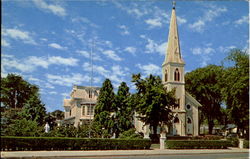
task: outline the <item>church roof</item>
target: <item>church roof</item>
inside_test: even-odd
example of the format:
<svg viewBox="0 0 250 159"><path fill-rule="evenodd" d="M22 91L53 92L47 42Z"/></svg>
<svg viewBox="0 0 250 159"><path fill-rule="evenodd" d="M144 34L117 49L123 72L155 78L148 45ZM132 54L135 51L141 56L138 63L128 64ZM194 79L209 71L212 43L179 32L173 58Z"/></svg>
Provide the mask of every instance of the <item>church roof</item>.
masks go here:
<svg viewBox="0 0 250 159"><path fill-rule="evenodd" d="M193 103L197 106L199 107L202 106L199 102L186 91L185 94L186 98L187 98Z"/></svg>
<svg viewBox="0 0 250 159"><path fill-rule="evenodd" d="M184 64L184 62L181 56L180 45L179 41L178 28L177 24L176 11L175 6L173 6L171 18L169 31L168 38L168 45L166 54L165 59L163 65L170 62L173 63L179 63Z"/></svg>

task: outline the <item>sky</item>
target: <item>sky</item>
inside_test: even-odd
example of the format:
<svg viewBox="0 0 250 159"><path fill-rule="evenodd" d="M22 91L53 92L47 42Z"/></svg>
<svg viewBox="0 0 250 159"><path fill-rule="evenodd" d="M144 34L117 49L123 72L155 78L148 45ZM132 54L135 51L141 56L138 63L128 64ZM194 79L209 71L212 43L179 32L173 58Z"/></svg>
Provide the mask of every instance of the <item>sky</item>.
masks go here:
<svg viewBox="0 0 250 159"><path fill-rule="evenodd" d="M16 0L2 0L1 47L1 76L6 77L8 73L14 73L20 75L29 82L39 87L41 98L46 107L47 111L63 110L63 99L68 98L74 85L91 86L91 60L90 55L92 51L93 75L93 86L101 86L106 77L110 79L116 91L120 83L125 81L133 93L135 87L131 81L132 74L139 73L144 77L150 74L161 76L161 66L165 58L168 36L169 25L172 7L172 1L163 0L140 1L118 0L114 1L96 0L91 1L69 0L28 0L24 1ZM226 57L231 49L236 48L245 50L249 49L249 3L245 1L176 1L176 11L181 51L185 64L185 72L189 72L198 68L213 64L220 65L222 60Z"/></svg>

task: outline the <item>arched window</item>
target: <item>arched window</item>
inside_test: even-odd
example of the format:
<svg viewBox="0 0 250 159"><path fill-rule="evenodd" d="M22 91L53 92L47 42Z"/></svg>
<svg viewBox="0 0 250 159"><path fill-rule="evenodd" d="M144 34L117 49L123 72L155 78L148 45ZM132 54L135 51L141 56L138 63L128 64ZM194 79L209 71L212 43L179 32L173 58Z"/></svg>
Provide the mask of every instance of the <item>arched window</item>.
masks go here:
<svg viewBox="0 0 250 159"><path fill-rule="evenodd" d="M188 124L191 124L192 122L190 118L188 118L187 121Z"/></svg>
<svg viewBox="0 0 250 159"><path fill-rule="evenodd" d="M89 90L89 98L92 98L92 92L93 91Z"/></svg>
<svg viewBox="0 0 250 159"><path fill-rule="evenodd" d="M174 73L174 81L180 81L180 74L178 69L177 67Z"/></svg>
<svg viewBox="0 0 250 159"><path fill-rule="evenodd" d="M179 123L179 120L177 116L174 120L174 123Z"/></svg>
<svg viewBox="0 0 250 159"><path fill-rule="evenodd" d="M168 78L167 71L166 69L165 71L165 81L166 83L168 79L166 78Z"/></svg>

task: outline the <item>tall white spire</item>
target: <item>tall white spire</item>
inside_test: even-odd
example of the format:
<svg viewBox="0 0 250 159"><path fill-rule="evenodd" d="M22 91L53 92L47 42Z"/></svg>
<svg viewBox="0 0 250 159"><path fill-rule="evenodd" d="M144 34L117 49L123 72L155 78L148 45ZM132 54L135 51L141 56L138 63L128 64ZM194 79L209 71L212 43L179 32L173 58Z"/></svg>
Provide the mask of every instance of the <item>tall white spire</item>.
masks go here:
<svg viewBox="0 0 250 159"><path fill-rule="evenodd" d="M175 2L174 0L173 5L171 18L170 25L168 39L168 45L166 54L164 63L162 64L170 63L168 62L175 63L179 63L184 64L184 62L181 56L180 46L179 41L178 30L176 14L175 9Z"/></svg>

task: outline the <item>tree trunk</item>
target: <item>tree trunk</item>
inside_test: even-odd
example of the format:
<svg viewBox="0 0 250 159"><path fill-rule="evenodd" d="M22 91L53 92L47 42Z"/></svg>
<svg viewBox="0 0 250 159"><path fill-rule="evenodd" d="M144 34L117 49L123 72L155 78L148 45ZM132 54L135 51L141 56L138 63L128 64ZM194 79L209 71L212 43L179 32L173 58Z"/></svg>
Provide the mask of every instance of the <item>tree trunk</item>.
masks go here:
<svg viewBox="0 0 250 159"><path fill-rule="evenodd" d="M210 136L212 133L212 129L213 131L214 124L213 120L209 120L211 121L208 121L209 132Z"/></svg>
<svg viewBox="0 0 250 159"><path fill-rule="evenodd" d="M153 126L153 134L157 134L157 126Z"/></svg>

